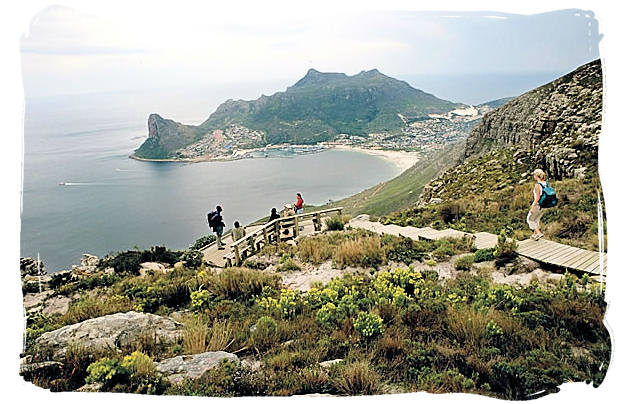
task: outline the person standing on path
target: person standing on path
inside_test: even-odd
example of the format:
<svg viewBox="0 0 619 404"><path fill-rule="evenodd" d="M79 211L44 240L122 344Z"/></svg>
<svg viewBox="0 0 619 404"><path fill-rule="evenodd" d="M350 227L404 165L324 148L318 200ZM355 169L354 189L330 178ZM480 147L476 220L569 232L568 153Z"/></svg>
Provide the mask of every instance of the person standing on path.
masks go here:
<svg viewBox="0 0 619 404"><path fill-rule="evenodd" d="M294 206L295 212L297 214L303 214L304 212L304 201L300 193L298 193L296 194L297 200Z"/></svg>
<svg viewBox="0 0 619 404"><path fill-rule="evenodd" d="M212 228L216 235L217 246L219 250L223 250L225 243L223 243L221 239L225 225L223 221L222 211L223 211L222 207L218 205L215 210L208 213L208 225Z"/></svg>
<svg viewBox="0 0 619 404"><path fill-rule="evenodd" d="M536 169L533 173L533 177L536 182L533 189L533 196L534 198L526 219L529 227L533 232L531 239L538 240L544 236L540 229L540 220L543 214L542 208L540 205L540 200L544 188L548 186L546 179L546 175L542 169Z"/></svg>
<svg viewBox="0 0 619 404"><path fill-rule="evenodd" d="M304 201L300 193L296 193L297 200L295 203L294 208L295 214L299 215L304 213ZM299 231L301 231L305 228L303 226L299 226Z"/></svg>

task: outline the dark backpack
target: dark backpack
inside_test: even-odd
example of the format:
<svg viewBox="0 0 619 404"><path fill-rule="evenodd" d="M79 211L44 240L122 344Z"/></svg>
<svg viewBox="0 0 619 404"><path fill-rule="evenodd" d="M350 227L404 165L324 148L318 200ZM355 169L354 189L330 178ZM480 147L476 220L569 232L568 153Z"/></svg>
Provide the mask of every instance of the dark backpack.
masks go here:
<svg viewBox="0 0 619 404"><path fill-rule="evenodd" d="M217 211L214 210L207 213L207 218L208 226L212 228L214 225L215 224L213 220L217 214Z"/></svg>
<svg viewBox="0 0 619 404"><path fill-rule="evenodd" d="M550 208L556 206L558 202L555 189L553 187L549 186L548 181L545 186L540 183L540 186L542 190L539 200L539 206L542 208Z"/></svg>

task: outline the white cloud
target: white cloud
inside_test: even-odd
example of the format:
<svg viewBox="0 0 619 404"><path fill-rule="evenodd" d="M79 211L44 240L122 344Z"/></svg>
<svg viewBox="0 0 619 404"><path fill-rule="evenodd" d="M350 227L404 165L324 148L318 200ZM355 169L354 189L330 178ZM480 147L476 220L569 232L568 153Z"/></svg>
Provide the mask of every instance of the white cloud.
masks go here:
<svg viewBox="0 0 619 404"><path fill-rule="evenodd" d="M570 70L572 61L585 62L593 58L585 55L591 44L584 46L564 36L586 36L573 12L569 15L574 21L551 31L546 26L544 18L554 21L565 16L548 14L543 18L523 17L513 19L503 15L480 13L376 12L343 12L334 8L328 12L311 8L302 13L272 13L257 6L235 10L227 10L203 8L196 12L168 3L164 6L144 8L128 2L121 8L111 6L96 12L90 9L76 10L64 7L51 7L40 12L33 20L29 34L22 39L22 61L27 96L126 89L285 79L296 80L310 67L328 71L340 71L349 74L376 68L388 74L443 74L511 71ZM590 52L597 55L597 42ZM534 38L545 38L541 43Z"/></svg>

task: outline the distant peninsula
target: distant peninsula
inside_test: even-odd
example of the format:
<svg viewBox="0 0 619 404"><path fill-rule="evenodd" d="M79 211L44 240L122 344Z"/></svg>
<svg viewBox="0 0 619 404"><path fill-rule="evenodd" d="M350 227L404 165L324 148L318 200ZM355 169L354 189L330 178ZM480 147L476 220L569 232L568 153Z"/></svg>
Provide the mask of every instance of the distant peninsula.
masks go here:
<svg viewBox="0 0 619 404"><path fill-rule="evenodd" d="M311 68L304 77L286 90L269 96L263 95L255 100L228 100L222 104L200 125L185 125L152 113L148 120L148 137L131 157L139 160L154 161L200 161L237 159L250 156L252 151L264 148L294 145L329 147L336 145L358 146L372 148L420 151L465 137L473 126L484 114L507 100L500 100L478 106L470 106L445 100L415 88L405 82L385 75L375 69L350 76L343 73L323 73Z"/></svg>

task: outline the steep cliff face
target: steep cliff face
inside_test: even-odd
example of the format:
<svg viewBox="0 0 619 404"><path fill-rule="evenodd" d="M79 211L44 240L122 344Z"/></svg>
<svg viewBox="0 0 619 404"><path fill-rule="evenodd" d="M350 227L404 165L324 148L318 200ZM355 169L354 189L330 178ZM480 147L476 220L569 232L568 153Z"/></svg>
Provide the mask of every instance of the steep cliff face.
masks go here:
<svg viewBox="0 0 619 404"><path fill-rule="evenodd" d="M507 146L516 146L530 156L533 165L543 168L553 179L574 177L584 169L597 169L598 140L601 129L602 99L602 72L600 60L595 60L556 80L513 99L500 108L486 115L480 124L472 130L465 147L464 158L469 159L479 156L489 151L503 148Z"/></svg>
<svg viewBox="0 0 619 404"><path fill-rule="evenodd" d="M595 60L560 78L513 99L494 111L487 113L479 124L473 128L467 140L460 162L427 185L419 199L421 204L459 199L472 194L487 194L510 187L521 185L531 179L531 172L536 168L542 168L552 181L574 178L588 178L597 182L598 144L602 120L602 73L600 61Z"/></svg>
<svg viewBox="0 0 619 404"><path fill-rule="evenodd" d="M139 157L156 158L165 158L169 157L177 150L188 144L195 142L201 133L198 127L189 125L184 125L169 119L165 119L157 114L151 114L148 119L148 139L136 150L135 155Z"/></svg>

